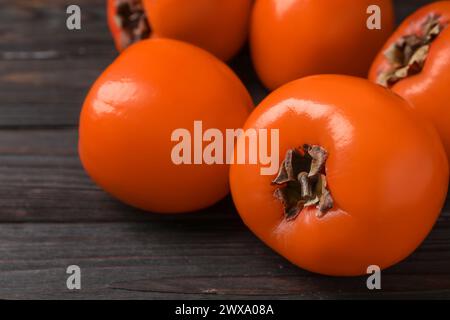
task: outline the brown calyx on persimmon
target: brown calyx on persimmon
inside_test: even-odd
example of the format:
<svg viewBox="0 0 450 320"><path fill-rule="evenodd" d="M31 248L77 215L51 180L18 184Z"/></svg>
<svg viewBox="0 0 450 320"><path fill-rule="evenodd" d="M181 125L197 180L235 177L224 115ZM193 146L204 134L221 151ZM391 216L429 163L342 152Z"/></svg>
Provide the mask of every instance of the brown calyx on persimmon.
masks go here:
<svg viewBox="0 0 450 320"><path fill-rule="evenodd" d="M281 186L274 191L274 197L283 203L285 217L288 221L296 218L303 208L311 206L316 206L318 210L317 217L323 217L333 206L333 199L327 187L327 181L325 173L325 166L328 155L327 151L323 147L316 145L309 145L305 144L301 150L297 149L292 149L288 150L279 170L277 176L271 183Z"/></svg>
<svg viewBox="0 0 450 320"><path fill-rule="evenodd" d="M145 14L142 1L140 0L115 0L116 10L116 15L115 19L116 23L121 30L121 35L120 39L121 47L125 48L137 41L148 38L151 32L151 29Z"/></svg>
<svg viewBox="0 0 450 320"><path fill-rule="evenodd" d="M431 44L437 38L444 28L444 25L439 22L440 16L433 14L428 16L427 20L422 25L420 34L413 34L404 36L390 47L385 53L390 65L389 69L380 73L377 80L377 83L388 88L393 86L394 84L403 79L421 72L427 59Z"/></svg>

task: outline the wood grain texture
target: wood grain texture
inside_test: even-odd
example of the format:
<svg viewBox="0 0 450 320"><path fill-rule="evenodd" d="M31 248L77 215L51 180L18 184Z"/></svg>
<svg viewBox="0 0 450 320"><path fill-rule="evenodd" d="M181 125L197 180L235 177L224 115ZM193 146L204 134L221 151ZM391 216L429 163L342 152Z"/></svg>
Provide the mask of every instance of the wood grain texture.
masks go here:
<svg viewBox="0 0 450 320"><path fill-rule="evenodd" d="M377 298L450 298L450 200L430 236L410 258L383 273L382 291L372 293L366 289L365 278L333 278L314 275L292 265L261 243L244 225L235 211L229 197L213 207L190 215L166 216L145 213L121 204L95 186L83 171L77 153L77 126L80 107L90 85L98 75L116 56L105 22L103 0L76 0L83 12L83 31L69 32L65 27L65 7L75 2L63 0L18 1L0 0L0 198L0 299L24 298L105 299L156 299L179 298L223 299L250 298L272 299ZM249 88L256 102L260 101L266 93L256 79L246 50L230 63ZM82 290L74 293L66 289L66 266L77 263L82 269ZM398 21L427 1L398 0L397 5Z"/></svg>

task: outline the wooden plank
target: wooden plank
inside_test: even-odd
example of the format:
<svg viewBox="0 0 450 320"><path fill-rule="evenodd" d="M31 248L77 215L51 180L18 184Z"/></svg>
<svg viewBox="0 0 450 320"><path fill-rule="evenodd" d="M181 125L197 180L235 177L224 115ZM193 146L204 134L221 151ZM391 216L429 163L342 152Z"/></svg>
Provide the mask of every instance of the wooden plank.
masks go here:
<svg viewBox="0 0 450 320"><path fill-rule="evenodd" d="M155 219L155 215L142 212L123 205L95 186L83 170L77 154L77 129L62 129L60 130L0 130L0 196L0 221L76 221L135 221ZM225 199L211 210L221 213L222 219L234 214L234 210L230 204L230 199ZM192 219L201 219L212 209L200 212Z"/></svg>
<svg viewBox="0 0 450 320"><path fill-rule="evenodd" d="M0 127L23 126L73 126L77 124L82 104L89 88L103 68L109 64L109 60L91 59L81 60L56 60L30 61L26 63L26 69L22 61L0 61L0 116Z"/></svg>
<svg viewBox="0 0 450 320"><path fill-rule="evenodd" d="M366 289L365 278L336 278L313 275L292 265L263 245L239 222L227 223L205 219L202 224L197 221L184 221L179 223L161 219L150 222L130 223L90 223L0 224L0 298L91 298L95 297L124 298L165 298L169 297L196 298L240 298L245 297L302 298L365 297L450 297L450 249L448 245L450 238L450 222L443 223L440 229L436 230L416 253L404 262L384 272L382 276L382 292L372 292ZM82 290L76 293L71 292L65 288L65 270L71 263L82 267Z"/></svg>
<svg viewBox="0 0 450 320"><path fill-rule="evenodd" d="M2 0L0 4L2 8L0 15L2 22L0 29L1 34L0 41L0 52L8 52L17 50L24 51L39 51L55 50L62 57L64 53L75 54L77 50L72 51L68 49L91 47L96 49L96 53L107 53L111 47L111 39L105 21L105 14L106 0L79 0L75 2L68 0L43 0L39 1L19 0L14 1ZM74 3L80 6L82 15L82 29L74 31L66 29L66 8Z"/></svg>
<svg viewBox="0 0 450 320"><path fill-rule="evenodd" d="M43 130L34 130L0 130L0 196L0 221L37 221L41 222L64 221L128 221L154 219L155 215L145 213L128 207L120 203L95 186L83 170L77 154L77 129ZM226 199L210 210L220 212L223 217L235 215L230 199ZM450 219L450 207L448 203L442 215L442 219ZM208 214L206 209L199 217Z"/></svg>
<svg viewBox="0 0 450 320"><path fill-rule="evenodd" d="M247 230L238 217L229 199L210 209L192 215L166 216L138 212L118 203L93 185L82 171L76 155L76 129L62 130L4 130L0 132L0 179L3 183L0 189L0 250L0 298L178 298L252 298L287 298L380 297L387 298L410 297L450 297L449 271L450 267L450 211L448 206L428 239L412 257L389 270L383 278L383 291L379 293L368 292L364 286L364 279L337 279L312 275L293 266L267 248ZM64 271L68 264L79 264L83 269L83 290L77 293L69 292L64 286L66 275Z"/></svg>
<svg viewBox="0 0 450 320"><path fill-rule="evenodd" d="M1 1L0 18L2 22L0 26L0 127L25 126L77 126L80 108L89 87L101 72L117 55L105 21L105 0L90 1L86 0L76 1L82 11L82 31L69 31L65 25L67 16L66 7L74 1L59 0L27 1Z"/></svg>

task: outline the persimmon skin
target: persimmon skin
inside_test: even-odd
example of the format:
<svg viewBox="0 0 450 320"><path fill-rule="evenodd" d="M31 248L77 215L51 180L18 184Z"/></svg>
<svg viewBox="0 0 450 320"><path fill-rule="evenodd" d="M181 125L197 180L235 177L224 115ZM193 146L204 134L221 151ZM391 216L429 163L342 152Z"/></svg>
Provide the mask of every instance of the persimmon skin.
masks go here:
<svg viewBox="0 0 450 320"><path fill-rule="evenodd" d="M188 42L203 48L217 56L221 60L226 61L233 57L243 45L248 35L248 27L253 0L191 0L187 1L183 0L167 0L161 1L147 0L143 0L146 13L153 31L156 37L164 37L176 39Z"/></svg>
<svg viewBox="0 0 450 320"><path fill-rule="evenodd" d="M200 47L210 52L223 61L228 61L240 50L247 38L249 22L253 0L170 0L157 1L151 0L142 0L151 31L151 38L169 38L187 42ZM116 0L108 0L108 22L118 50L123 51L120 42L120 32L114 19L115 14L114 9Z"/></svg>
<svg viewBox="0 0 450 320"><path fill-rule="evenodd" d="M321 74L343 74L366 77L371 64L375 56L394 28L394 14L391 0L293 0L289 1L277 0L256 0L251 18L250 37L250 45L255 68L264 85L271 91L286 83L308 75ZM369 15L366 9L371 5L378 5L381 9L382 30L370 30L365 26Z"/></svg>
<svg viewBox="0 0 450 320"><path fill-rule="evenodd" d="M434 128L411 111L407 102L390 91L366 80L347 76L323 75L308 77L289 83L270 94L252 113L244 125L244 129L254 128L279 129L280 139L279 149L281 158L289 149L301 147L304 143L323 146L328 152L329 157L326 163L326 173L329 190L334 200L334 207L321 218L316 217L318 208L310 207L303 209L294 221L285 221L282 204L273 195L275 187L270 183L275 176L265 176L260 174L261 165L231 165L230 182L233 199L238 211L246 225L265 243L297 266L321 274L337 276L352 276L366 274L368 265L377 265L384 269L402 260L415 250L428 234L436 220L444 203L448 185L449 171L444 149Z"/></svg>
<svg viewBox="0 0 450 320"><path fill-rule="evenodd" d="M392 90L410 102L413 108L418 111L421 115L431 120L438 131L442 140L448 156L450 159L450 47L450 1L439 1L423 7L406 19L398 28L388 40L374 61L369 74L369 80L376 82L379 73L389 69L389 64L387 59L384 54L389 47L404 36L418 33L422 24L430 14L436 14L440 16L440 22L448 25L432 43L424 67L420 73L401 80L391 87Z"/></svg>
<svg viewBox="0 0 450 320"><path fill-rule="evenodd" d="M204 129L215 128L223 130L242 126L252 107L252 101L244 86L233 72L223 63L208 52L186 43L165 39L142 40L129 47L105 70L92 87L84 103L81 114L79 132L79 154L85 170L99 186L125 203L144 210L163 213L178 213L192 211L208 207L221 199L229 192L228 179L229 166L225 165L175 165L171 158L171 151L178 142L171 141L172 131L182 128L192 130L194 121L202 120Z"/></svg>

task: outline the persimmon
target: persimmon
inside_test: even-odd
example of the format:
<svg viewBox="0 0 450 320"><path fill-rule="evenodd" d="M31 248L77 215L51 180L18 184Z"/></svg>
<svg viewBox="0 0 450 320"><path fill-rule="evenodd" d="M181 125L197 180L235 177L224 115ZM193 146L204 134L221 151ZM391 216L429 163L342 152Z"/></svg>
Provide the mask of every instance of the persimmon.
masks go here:
<svg viewBox="0 0 450 320"><path fill-rule="evenodd" d="M132 43L148 37L157 38L171 38L191 43L209 51L224 61L228 60L236 54L245 42L248 31L248 26L253 0L166 0L162 1L146 0L108 0L108 22L118 50L121 51Z"/></svg>
<svg viewBox="0 0 450 320"><path fill-rule="evenodd" d="M225 196L229 192L228 177L229 165L208 165L204 164L176 165L171 156L173 146L172 131L182 128L191 131L194 121L202 121L204 129L212 128L219 130L241 127L251 110L253 103L247 91L239 79L225 64L209 53L190 44L168 39L151 39L141 41L129 47L111 64L95 82L86 98L81 113L79 129L79 153L84 168L94 181L106 191L128 204L148 211L174 213L197 210L213 204Z"/></svg>
<svg viewBox="0 0 450 320"><path fill-rule="evenodd" d="M369 79L392 90L410 102L413 108L423 116L432 121L436 127L446 148L447 156L450 157L450 32L449 24L450 20L450 1L439 1L426 6L420 9L405 20L388 40L376 58L370 71Z"/></svg>
<svg viewBox="0 0 450 320"><path fill-rule="evenodd" d="M292 0L288 1L278 0L256 0L252 14L250 32L250 45L255 68L260 78L267 88L272 90L290 81L309 75L328 73L343 74L366 77L373 59L394 28L393 8L391 0ZM368 30L367 21L372 16L367 13L375 4L381 9L381 29Z"/></svg>
<svg viewBox="0 0 450 320"><path fill-rule="evenodd" d="M445 201L449 176L449 170L444 148L434 128L412 111L408 103L391 91L361 78L338 75L310 76L290 83L270 94L252 113L244 125L244 129L279 129L279 155L286 155L276 175L260 175L261 164L231 165L230 182L233 199L238 211L246 225L264 242L293 263L307 270L328 275L350 276L365 274L369 265L377 265L383 269L401 261L420 245L433 226Z"/></svg>

